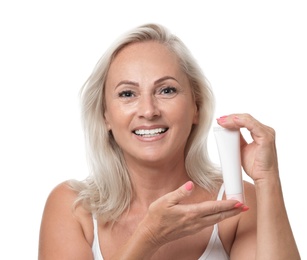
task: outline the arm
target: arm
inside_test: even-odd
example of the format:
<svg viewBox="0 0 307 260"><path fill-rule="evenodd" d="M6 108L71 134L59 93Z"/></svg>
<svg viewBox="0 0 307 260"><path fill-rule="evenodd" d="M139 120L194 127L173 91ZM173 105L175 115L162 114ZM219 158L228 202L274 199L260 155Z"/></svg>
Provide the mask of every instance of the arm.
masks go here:
<svg viewBox="0 0 307 260"><path fill-rule="evenodd" d="M194 186L192 182L188 182L176 190L160 198L151 204L145 218L141 221L136 230L124 246L118 249L111 259L113 260L122 259L120 260L149 259L164 245L172 241L191 235L195 234L203 229L223 220L237 215L244 211L244 205L235 200L209 201L193 204L182 204L180 203L192 193Z"/></svg>
<svg viewBox="0 0 307 260"><path fill-rule="evenodd" d="M288 218L283 198L282 189L279 176L276 147L275 146L275 133L273 129L262 124L249 115L244 114L240 115L232 115L218 119L218 123L222 126L228 128L240 128L244 127L249 130L253 139L252 143L248 144L242 136L241 141L241 151L242 165L246 173L254 180L255 186L255 196L253 200L253 195L249 195L251 202L256 201L256 203L253 207L257 208L257 213L254 212L257 218L256 222L257 230L256 248L254 254L249 256L250 259L273 260L289 260L299 260L300 256L295 241ZM252 221L248 221L248 215L244 215L239 222L238 229L238 234L233 246L231 255L240 256L240 252L246 251L246 247L250 247L253 253L253 246L243 242L242 236L252 240L253 234ZM240 259L238 256L233 258Z"/></svg>
<svg viewBox="0 0 307 260"><path fill-rule="evenodd" d="M264 182L261 181L256 183L256 189L258 209L258 233L260 234L258 237L257 242L260 246L258 252L259 256L266 255L267 259L274 259L278 254L280 255L279 259L300 259L298 251L290 225L287 214L283 198L280 180L272 178L271 180Z"/></svg>
<svg viewBox="0 0 307 260"><path fill-rule="evenodd" d="M84 234L84 231L80 223L80 215L83 219L92 217L84 210L80 207L77 208L75 216L71 206L76 198L76 193L69 188L67 184L63 183L58 186L52 191L47 200L43 214L41 225L39 241L39 253L38 260L45 260L52 259L82 260L93 259L91 247Z"/></svg>
<svg viewBox="0 0 307 260"><path fill-rule="evenodd" d="M242 205L236 206L238 202L234 200L224 201L209 201L193 204L180 204L193 192L194 186L192 182L188 182L176 190L160 198L151 204L145 217L138 226L136 230L124 245L120 247L110 259L114 260L118 259L122 260L137 259L148 259L157 252L158 249L169 242L190 235L197 233L203 229L227 218L240 214L243 210ZM68 259L79 260L93 259L91 248L93 240L93 226L90 212L85 211L82 207L78 207L74 213L72 207L77 195L71 190L67 184L63 183L54 189L47 200L42 220L40 233L39 246L39 260L58 259Z"/></svg>

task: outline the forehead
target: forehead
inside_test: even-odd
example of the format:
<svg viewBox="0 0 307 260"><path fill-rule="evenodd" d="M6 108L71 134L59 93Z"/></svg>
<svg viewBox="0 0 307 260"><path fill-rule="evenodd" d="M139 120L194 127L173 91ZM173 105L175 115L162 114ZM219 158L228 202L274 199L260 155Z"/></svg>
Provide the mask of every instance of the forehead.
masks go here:
<svg viewBox="0 0 307 260"><path fill-rule="evenodd" d="M173 52L166 46L158 42L154 41L148 41L146 42L139 42L130 44L126 46L118 52L111 63L107 77L107 81L117 78L126 77L131 80L136 77L155 77L162 77L166 75L172 76L176 78L181 77L186 77L185 73L181 70L180 64L177 55Z"/></svg>
<svg viewBox="0 0 307 260"><path fill-rule="evenodd" d="M138 57L140 58L144 56L149 56L153 55L157 56L166 56L167 58L171 58L176 60L177 62L177 58L175 54L164 44L160 43L156 41L147 41L143 42L137 42L129 44L121 49L116 55L113 61L120 59L124 57L132 57L136 58Z"/></svg>
<svg viewBox="0 0 307 260"><path fill-rule="evenodd" d="M151 68L151 70L153 66L174 66L179 67L178 57L172 52L164 45L160 43L152 41L147 42L133 43L123 48L115 57L111 65L112 66L117 65L130 66L147 66L144 68Z"/></svg>

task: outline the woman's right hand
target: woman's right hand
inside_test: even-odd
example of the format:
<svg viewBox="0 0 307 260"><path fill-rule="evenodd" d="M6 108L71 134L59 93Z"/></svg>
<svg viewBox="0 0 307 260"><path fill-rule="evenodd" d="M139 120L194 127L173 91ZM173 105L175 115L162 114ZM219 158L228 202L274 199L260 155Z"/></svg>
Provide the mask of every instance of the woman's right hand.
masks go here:
<svg viewBox="0 0 307 260"><path fill-rule="evenodd" d="M150 205L147 213L144 218L140 223L132 236L123 247L119 248L111 260L119 260L149 259L155 254L160 247L170 242L186 236L192 235L227 218L232 217L249 208L235 200L207 201L199 203L189 204L184 201L193 193L194 185L190 180L176 190L161 197L155 201Z"/></svg>
<svg viewBox="0 0 307 260"><path fill-rule="evenodd" d="M159 247L171 241L190 235L194 234L225 219L239 214L239 213L248 209L245 205L235 200L208 201L192 204L187 204L181 203L193 193L194 186L193 182L189 181L178 189L163 196L151 204L147 214L139 226L146 237L155 247Z"/></svg>

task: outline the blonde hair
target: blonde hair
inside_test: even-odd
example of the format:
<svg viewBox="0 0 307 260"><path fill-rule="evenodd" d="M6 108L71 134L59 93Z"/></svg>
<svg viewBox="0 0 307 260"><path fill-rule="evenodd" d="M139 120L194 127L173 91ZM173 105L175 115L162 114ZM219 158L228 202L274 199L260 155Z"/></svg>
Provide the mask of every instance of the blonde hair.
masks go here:
<svg viewBox="0 0 307 260"><path fill-rule="evenodd" d="M93 214L99 216L105 221L115 221L129 206L132 195L132 187L122 152L107 128L104 117L105 107L105 96L104 91L106 79L111 62L120 50L132 43L150 41L156 41L168 47L168 49L177 55L182 69L189 79L193 96L199 111L199 124L193 126L187 142L185 153L185 162L187 173L193 181L208 191L216 191L221 182L221 173L210 160L207 149L207 139L214 113L214 97L208 82L194 58L181 40L176 36L172 34L164 27L158 24L145 24L130 31L120 37L105 53L98 62L92 73L82 88L81 93L83 122L90 169L90 175L82 182L71 182L71 186L78 191L79 196L76 203L83 202Z"/></svg>

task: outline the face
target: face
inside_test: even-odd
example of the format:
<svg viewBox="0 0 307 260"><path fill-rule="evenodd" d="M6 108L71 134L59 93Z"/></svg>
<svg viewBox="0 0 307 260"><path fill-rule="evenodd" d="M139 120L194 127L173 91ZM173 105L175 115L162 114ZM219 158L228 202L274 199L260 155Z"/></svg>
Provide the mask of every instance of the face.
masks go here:
<svg viewBox="0 0 307 260"><path fill-rule="evenodd" d="M141 162L155 163L164 161L169 163L175 160L183 160L185 145L191 130L192 125L197 123L198 119L198 114L196 105L193 99L190 85L187 76L180 70L177 57L164 46L156 42L147 42L143 43L134 43L126 47L119 52L111 64L108 74L105 87L106 110L104 115L109 130L111 130L116 141L122 149L127 162Z"/></svg>

